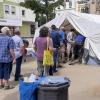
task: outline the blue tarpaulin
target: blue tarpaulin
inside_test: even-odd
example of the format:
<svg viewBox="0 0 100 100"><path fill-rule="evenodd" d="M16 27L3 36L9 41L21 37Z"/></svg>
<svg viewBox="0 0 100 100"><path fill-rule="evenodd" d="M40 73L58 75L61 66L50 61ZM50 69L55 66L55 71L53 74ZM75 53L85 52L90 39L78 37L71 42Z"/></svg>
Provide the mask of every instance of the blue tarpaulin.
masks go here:
<svg viewBox="0 0 100 100"><path fill-rule="evenodd" d="M20 96L20 100L37 100L36 97L36 93L37 95L36 90L38 87L38 86L43 79L44 78L40 78L39 80L33 83L27 83L21 80L20 81L19 88Z"/></svg>

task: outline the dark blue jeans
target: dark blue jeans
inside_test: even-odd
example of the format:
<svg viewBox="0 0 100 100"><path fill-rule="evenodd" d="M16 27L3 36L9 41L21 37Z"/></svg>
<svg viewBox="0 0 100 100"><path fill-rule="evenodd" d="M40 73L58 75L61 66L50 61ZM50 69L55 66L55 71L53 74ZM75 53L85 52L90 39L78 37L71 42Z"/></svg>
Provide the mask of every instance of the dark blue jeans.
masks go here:
<svg viewBox="0 0 100 100"><path fill-rule="evenodd" d="M54 55L53 56L54 62L53 71L56 71L56 69L58 61L58 50L56 50L55 52L54 50Z"/></svg>
<svg viewBox="0 0 100 100"><path fill-rule="evenodd" d="M9 80L10 76L9 69L11 67L11 63L1 63L0 61L0 79Z"/></svg>
<svg viewBox="0 0 100 100"><path fill-rule="evenodd" d="M22 56L16 59L16 68L15 75L15 79L16 81L19 80L21 71L21 67L22 61L23 56Z"/></svg>

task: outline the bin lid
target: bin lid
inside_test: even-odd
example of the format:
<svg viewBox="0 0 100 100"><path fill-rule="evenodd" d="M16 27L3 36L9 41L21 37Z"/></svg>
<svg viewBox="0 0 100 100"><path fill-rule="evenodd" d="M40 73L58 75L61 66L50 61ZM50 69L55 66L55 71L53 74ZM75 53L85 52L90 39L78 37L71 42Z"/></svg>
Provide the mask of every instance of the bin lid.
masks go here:
<svg viewBox="0 0 100 100"><path fill-rule="evenodd" d="M68 78L60 76L48 76L46 77L41 81L40 86L53 87L55 87L65 85L70 85L70 80Z"/></svg>

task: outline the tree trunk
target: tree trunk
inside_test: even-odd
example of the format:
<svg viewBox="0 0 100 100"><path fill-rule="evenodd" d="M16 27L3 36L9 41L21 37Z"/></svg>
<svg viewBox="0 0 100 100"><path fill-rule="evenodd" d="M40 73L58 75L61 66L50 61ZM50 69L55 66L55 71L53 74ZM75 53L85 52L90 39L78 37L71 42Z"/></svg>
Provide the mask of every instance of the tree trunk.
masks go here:
<svg viewBox="0 0 100 100"><path fill-rule="evenodd" d="M45 15L46 13L46 22L48 22L48 18L49 17L48 13L49 14L47 9ZM45 0L45 5L48 10L48 0Z"/></svg>

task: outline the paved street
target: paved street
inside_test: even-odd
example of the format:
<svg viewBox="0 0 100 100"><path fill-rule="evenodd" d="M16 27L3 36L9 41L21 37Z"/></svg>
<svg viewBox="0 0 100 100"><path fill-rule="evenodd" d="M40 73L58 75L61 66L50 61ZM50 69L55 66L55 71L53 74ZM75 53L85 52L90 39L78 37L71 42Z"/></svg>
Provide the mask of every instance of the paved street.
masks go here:
<svg viewBox="0 0 100 100"><path fill-rule="evenodd" d="M63 68L60 68L58 73L56 73L56 75L60 75L69 77L71 81L71 85L69 89L69 100L100 100L100 67L96 66L94 68L94 66L78 65L77 64L72 66L70 66L66 64L65 64ZM0 100L19 100L18 88L18 84L17 83L13 83L16 87L14 89L5 91L4 90L0 90ZM24 74L31 73L35 66L34 62L30 61L29 63L26 63L22 65L22 74ZM12 77L11 81L13 79L13 75Z"/></svg>
<svg viewBox="0 0 100 100"><path fill-rule="evenodd" d="M53 56L54 63L65 62L65 60L69 61L69 60L74 62L70 64L70 62L62 64L63 67L57 69L59 70L53 76L62 76L67 77L72 81L68 89L68 93L69 99L67 100L100 100L100 0L0 0L0 80L0 87L5 84L4 88L9 88L7 81L9 77L9 70L7 66L11 66L11 61L17 63L17 69L14 64L9 82L11 86L14 86L14 88L9 90L0 89L0 100L20 100L19 87L19 82L16 82L13 80L18 80L19 73L24 76L26 81L33 79L34 78L27 78L32 74L37 73L37 65L35 60L39 60L38 65L41 65L41 60L44 60L45 57L47 60ZM78 64L82 59L89 64L96 64L94 65ZM44 55L46 49L54 53L51 56L47 51ZM21 69L21 74L20 71L20 64L23 58ZM3 85L2 79L6 79ZM46 74L49 70L44 70ZM15 76L15 68L17 70ZM52 58L48 60L51 62ZM39 69L41 73L41 68L39 68ZM24 95L28 98L26 94ZM78 59L74 61L74 59ZM43 64L46 65L48 64Z"/></svg>

